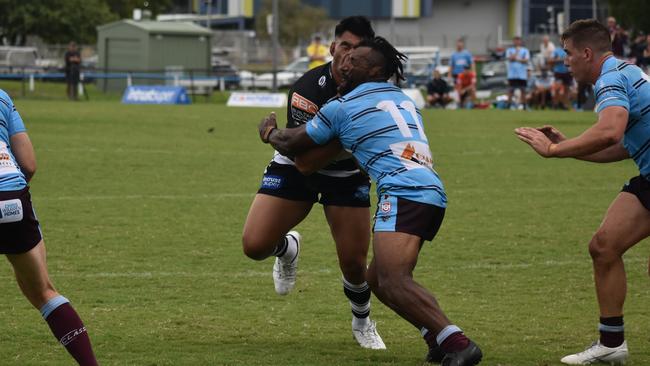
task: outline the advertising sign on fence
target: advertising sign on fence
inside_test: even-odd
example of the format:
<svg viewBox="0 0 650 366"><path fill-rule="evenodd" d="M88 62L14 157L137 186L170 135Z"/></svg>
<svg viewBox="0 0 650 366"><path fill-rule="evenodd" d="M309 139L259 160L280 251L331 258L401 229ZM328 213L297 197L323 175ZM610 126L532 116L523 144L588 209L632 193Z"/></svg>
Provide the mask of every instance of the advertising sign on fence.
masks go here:
<svg viewBox="0 0 650 366"><path fill-rule="evenodd" d="M190 104L190 100L184 87L172 86L128 86L125 90L122 100L122 103L129 104Z"/></svg>
<svg viewBox="0 0 650 366"><path fill-rule="evenodd" d="M227 106L248 107L284 107L287 103L287 95L284 93L263 93L241 92L233 92L230 96L227 102Z"/></svg>

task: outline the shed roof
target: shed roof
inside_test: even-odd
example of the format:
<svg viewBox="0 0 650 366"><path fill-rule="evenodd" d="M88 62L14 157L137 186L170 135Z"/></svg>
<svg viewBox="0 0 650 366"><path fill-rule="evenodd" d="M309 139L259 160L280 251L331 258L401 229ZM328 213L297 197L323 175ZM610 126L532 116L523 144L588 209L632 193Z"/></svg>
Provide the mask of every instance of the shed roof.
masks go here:
<svg viewBox="0 0 650 366"><path fill-rule="evenodd" d="M105 24L97 27L98 31L99 31L123 25L129 25L141 29L146 32L150 33L165 34L175 34L198 35L204 35L208 36L213 33L208 28L202 27L190 22L170 22L148 21L137 21L126 19Z"/></svg>

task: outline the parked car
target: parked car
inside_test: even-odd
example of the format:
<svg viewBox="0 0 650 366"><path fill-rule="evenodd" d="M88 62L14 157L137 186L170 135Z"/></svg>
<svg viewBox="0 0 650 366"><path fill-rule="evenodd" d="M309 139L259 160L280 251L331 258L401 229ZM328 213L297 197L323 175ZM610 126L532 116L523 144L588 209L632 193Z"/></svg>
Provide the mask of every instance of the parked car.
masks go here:
<svg viewBox="0 0 650 366"><path fill-rule="evenodd" d="M225 82L225 87L228 89L236 89L240 87L241 78L240 78L238 69L228 61L221 57L217 57L213 55L211 62L211 76L223 77Z"/></svg>
<svg viewBox="0 0 650 366"><path fill-rule="evenodd" d="M287 88L292 86L296 80L302 76L305 72L309 70L309 57L300 57L285 67L281 70L277 72L277 84L278 88ZM255 74L248 71L243 71L239 73L241 80L241 86L247 89L249 88L258 89L256 88L267 89L272 88L273 78L273 73L271 72L260 74ZM327 61L332 60L329 57Z"/></svg>
<svg viewBox="0 0 650 366"><path fill-rule="evenodd" d="M22 70L29 72L32 72L43 71L38 64L39 56L36 48L32 47L20 47L4 46L0 48L0 68L1 72L14 72Z"/></svg>

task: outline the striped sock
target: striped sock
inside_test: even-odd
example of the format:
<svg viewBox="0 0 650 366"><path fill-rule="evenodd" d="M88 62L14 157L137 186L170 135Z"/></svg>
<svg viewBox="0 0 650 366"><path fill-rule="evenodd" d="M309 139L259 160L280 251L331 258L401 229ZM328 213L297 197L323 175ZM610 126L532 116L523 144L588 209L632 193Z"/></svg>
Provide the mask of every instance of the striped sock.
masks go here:
<svg viewBox="0 0 650 366"><path fill-rule="evenodd" d="M344 290L344 292L350 303L353 316L353 326L358 329L367 325L370 312L370 303L371 291L366 281L360 284L352 284L343 277L342 279Z"/></svg>
<svg viewBox="0 0 650 366"><path fill-rule="evenodd" d="M616 317L601 317L599 326L600 336L600 343L606 347L612 348L620 346L624 341L624 325L623 316L618 316Z"/></svg>

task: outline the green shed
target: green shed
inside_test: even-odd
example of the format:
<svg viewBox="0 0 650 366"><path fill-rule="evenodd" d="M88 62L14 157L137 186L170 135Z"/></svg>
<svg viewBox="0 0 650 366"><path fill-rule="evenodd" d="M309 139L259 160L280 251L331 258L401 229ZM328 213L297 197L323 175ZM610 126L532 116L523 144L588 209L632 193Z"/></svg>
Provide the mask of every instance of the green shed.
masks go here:
<svg viewBox="0 0 650 366"><path fill-rule="evenodd" d="M160 84L166 82L159 77L166 73L192 70L200 74L208 72L211 65L211 40L212 32L208 29L189 22L168 22L121 20L97 27L98 33L98 70L111 74L118 74L128 72L157 74L157 81L155 74L150 78L136 75L131 79L134 84ZM101 83L103 90L122 90L127 84L127 77L115 79L103 79Z"/></svg>

